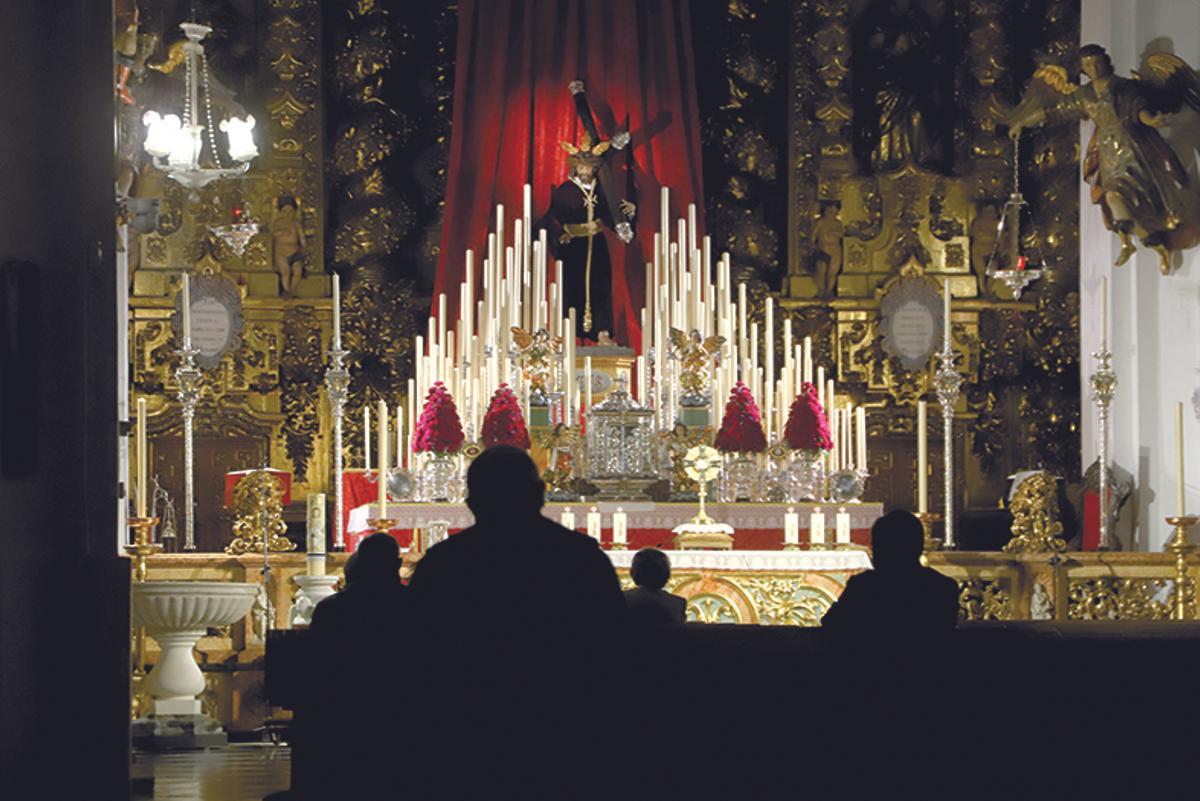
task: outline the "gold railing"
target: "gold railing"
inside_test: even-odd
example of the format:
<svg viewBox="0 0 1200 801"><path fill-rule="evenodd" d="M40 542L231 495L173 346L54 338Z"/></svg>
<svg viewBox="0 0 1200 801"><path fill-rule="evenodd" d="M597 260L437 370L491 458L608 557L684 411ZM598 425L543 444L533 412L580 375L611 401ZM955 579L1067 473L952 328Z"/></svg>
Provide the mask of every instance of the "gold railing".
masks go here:
<svg viewBox="0 0 1200 801"><path fill-rule="evenodd" d="M1033 554L1015 554L968 552L938 552L927 555L929 565L959 582L961 589L961 613L963 620L1166 620L1176 616L1176 592L1180 583L1175 555L1164 553L1076 552ZM1196 596L1197 562L1188 560L1184 580L1184 613L1189 620L1197 617Z"/></svg>

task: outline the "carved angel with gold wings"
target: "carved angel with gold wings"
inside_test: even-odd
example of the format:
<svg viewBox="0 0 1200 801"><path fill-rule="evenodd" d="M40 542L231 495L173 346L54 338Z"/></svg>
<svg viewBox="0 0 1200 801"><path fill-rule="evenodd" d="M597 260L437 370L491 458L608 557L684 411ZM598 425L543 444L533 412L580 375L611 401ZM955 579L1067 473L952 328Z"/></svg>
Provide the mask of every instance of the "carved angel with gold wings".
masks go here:
<svg viewBox="0 0 1200 801"><path fill-rule="evenodd" d="M673 328L670 331L670 343L675 357L680 362L680 383L686 394L684 401L690 399L702 399L707 389L714 356L719 354L725 341L723 336L713 336L703 339L697 331L693 330L690 335L681 330Z"/></svg>
<svg viewBox="0 0 1200 801"><path fill-rule="evenodd" d="M1200 76L1181 59L1170 53L1153 53L1146 58L1143 70L1127 78L1115 76L1110 58L1102 46L1090 44L1079 49L1081 71L1090 81L1082 86L1071 83L1064 68L1050 64L1037 69L1020 103L1005 120L1012 138L1017 139L1025 127L1086 117L1096 125L1083 160L1083 177L1091 186L1092 201L1101 207L1106 227L1119 235L1122 246L1116 265L1124 264L1134 253L1133 235L1159 254L1162 274L1170 272L1173 253L1200 244L1200 191L1172 147L1159 132L1167 114L1178 112L1185 104L1200 112Z"/></svg>
<svg viewBox="0 0 1200 801"><path fill-rule="evenodd" d="M518 357L524 372L525 379L529 385L531 396L540 400L548 397L548 382L553 360L562 344L561 337L554 337L545 329L539 329L532 333L514 325L511 330L514 344L519 353Z"/></svg>

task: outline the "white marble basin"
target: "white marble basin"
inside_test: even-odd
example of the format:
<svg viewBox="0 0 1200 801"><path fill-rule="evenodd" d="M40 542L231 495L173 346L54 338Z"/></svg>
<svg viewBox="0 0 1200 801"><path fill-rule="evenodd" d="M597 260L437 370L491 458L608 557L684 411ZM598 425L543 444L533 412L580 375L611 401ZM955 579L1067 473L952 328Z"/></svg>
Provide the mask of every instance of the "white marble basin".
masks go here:
<svg viewBox="0 0 1200 801"><path fill-rule="evenodd" d="M228 625L242 619L252 607L258 587L252 584L196 581L147 581L132 585L132 613L134 624L143 627L160 645L161 655L145 681L145 688L155 700L154 715L180 714L195 715L200 714L200 703L195 697L205 689L204 677L194 659L193 650L197 641L209 628Z"/></svg>

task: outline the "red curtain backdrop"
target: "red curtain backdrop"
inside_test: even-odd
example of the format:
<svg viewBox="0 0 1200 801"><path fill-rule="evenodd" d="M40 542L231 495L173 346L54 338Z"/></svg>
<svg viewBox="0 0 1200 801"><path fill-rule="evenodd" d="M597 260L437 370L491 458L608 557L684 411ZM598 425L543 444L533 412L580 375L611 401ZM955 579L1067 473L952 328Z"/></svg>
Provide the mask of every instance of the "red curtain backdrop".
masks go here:
<svg viewBox="0 0 1200 801"><path fill-rule="evenodd" d="M534 221L547 209L552 187L567 179L567 163L559 141L579 142L582 131L567 83L583 79L601 137L610 138L628 115L633 147L637 238L624 246L610 230L605 232L613 262L615 338L638 348L646 262L652 259L653 236L659 226L660 186L669 186L672 226L691 202L703 209L699 123L687 0L462 0L459 15L452 137L440 261L435 285L434 314L439 293L446 293L450 319L456 320L460 283L465 280L465 252L471 248L476 253L474 286L481 287L481 267L497 203L505 206L505 237L511 245L512 222L521 214L523 184L531 184ZM625 190L624 153L614 159L616 189Z"/></svg>

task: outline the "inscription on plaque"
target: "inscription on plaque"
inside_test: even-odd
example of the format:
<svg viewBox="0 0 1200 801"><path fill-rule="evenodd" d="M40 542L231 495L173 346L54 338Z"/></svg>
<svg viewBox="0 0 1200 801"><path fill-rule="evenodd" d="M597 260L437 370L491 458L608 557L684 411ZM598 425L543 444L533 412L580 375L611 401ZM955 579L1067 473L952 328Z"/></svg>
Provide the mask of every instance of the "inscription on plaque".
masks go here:
<svg viewBox="0 0 1200 801"><path fill-rule="evenodd" d="M219 358L229 343L233 327L231 310L222 302L212 296L198 298L191 303L191 331L193 346L199 349L200 355L211 358Z"/></svg>
<svg viewBox="0 0 1200 801"><path fill-rule="evenodd" d="M906 301L895 310L892 326L894 345L902 358L919 360L929 355L932 351L935 341L936 318L925 305L917 301Z"/></svg>
<svg viewBox="0 0 1200 801"><path fill-rule="evenodd" d="M217 367L223 355L239 347L244 324L241 299L238 289L231 281L221 275L199 274L192 277L191 284L190 318L192 344L198 351L196 358L197 366L208 369ZM181 293L176 293L176 309L172 322L177 332L182 332Z"/></svg>
<svg viewBox="0 0 1200 801"><path fill-rule="evenodd" d="M905 278L892 285L880 302L880 327L884 348L889 354L898 357L906 370L923 370L937 349L942 336L942 314L941 297L932 283L924 278Z"/></svg>

